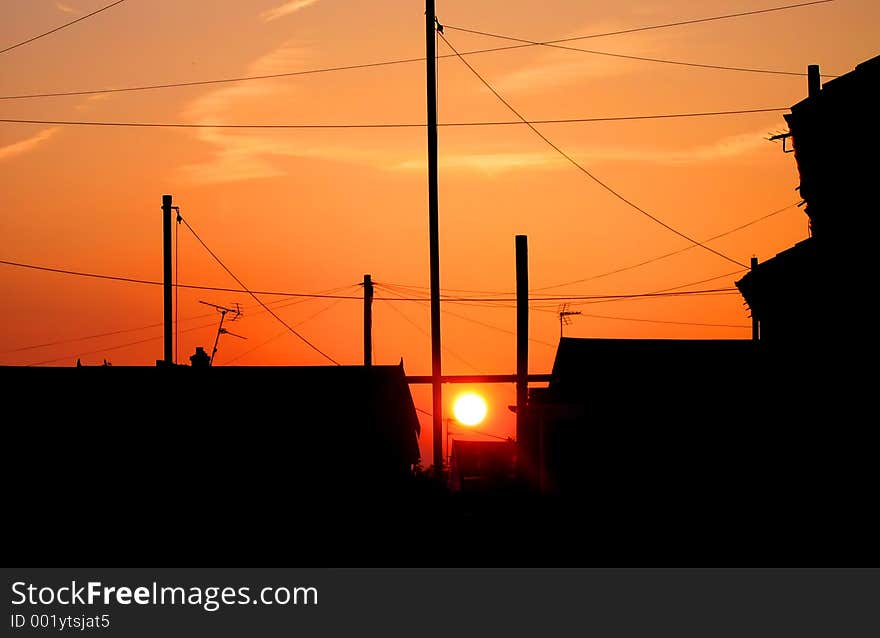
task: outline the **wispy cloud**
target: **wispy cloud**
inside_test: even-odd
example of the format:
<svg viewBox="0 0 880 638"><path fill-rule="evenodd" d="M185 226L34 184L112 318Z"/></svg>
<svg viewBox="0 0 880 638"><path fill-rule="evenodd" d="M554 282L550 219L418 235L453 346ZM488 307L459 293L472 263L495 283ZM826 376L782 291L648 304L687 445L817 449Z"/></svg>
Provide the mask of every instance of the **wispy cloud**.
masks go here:
<svg viewBox="0 0 880 638"><path fill-rule="evenodd" d="M198 130L195 134L198 140L212 147L211 155L204 161L184 166L184 170L192 180L204 183L214 183L274 177L287 174L280 161L286 158L308 158L386 166L401 161L382 150L307 142L293 132L240 130L207 128ZM280 83L247 83L209 91L189 104L182 116L193 123L208 124L254 119L254 113L262 113L270 105L290 104L306 99L294 85ZM255 61L248 67L247 74L262 75L303 66L311 56L309 50L294 43L287 43Z"/></svg>
<svg viewBox="0 0 880 638"><path fill-rule="evenodd" d="M260 17L265 21L271 21L291 14L317 3L319 0L290 0L283 4L268 10L261 12Z"/></svg>
<svg viewBox="0 0 880 638"><path fill-rule="evenodd" d="M512 170L553 168L565 161L558 155L548 152L517 153L513 152L499 152L497 153L465 153L445 154L439 158L439 167L446 169L480 172L489 175L494 175ZM425 171L427 165L425 159L410 159L395 164L392 168L396 170L409 171Z"/></svg>
<svg viewBox="0 0 880 638"><path fill-rule="evenodd" d="M611 77L637 72L645 68L632 61L612 56L573 51L551 47L535 47L533 58L528 62L498 77L494 83L501 92L526 92L570 85L585 79ZM638 33L626 36L625 53L631 55L657 56L662 49L663 35L651 33ZM590 50L616 52L621 50L605 38L600 38L560 43L560 46ZM602 21L589 24L570 33L568 37L576 37L584 34L610 32L627 27L623 21Z"/></svg>
<svg viewBox="0 0 880 638"><path fill-rule="evenodd" d="M58 128L53 126L53 128L45 129L26 139L6 146L0 147L0 160L5 160L29 152L50 138L57 132Z"/></svg>
<svg viewBox="0 0 880 638"><path fill-rule="evenodd" d="M55 5L58 10L70 14L74 14L81 13L81 11L77 9L65 4L60 2L56 2Z"/></svg>
<svg viewBox="0 0 880 638"><path fill-rule="evenodd" d="M84 98L83 102L74 107L79 111L85 111L90 109L97 103L108 101L112 96L108 94L94 94L96 95L91 95Z"/></svg>
<svg viewBox="0 0 880 638"><path fill-rule="evenodd" d="M685 165L716 161L731 160L747 155L766 145L766 132L763 130L722 138L712 143L688 148L668 149L623 146L603 146L565 149L575 160L589 168L593 165L604 162L641 162L668 165ZM556 169L567 166L568 162L557 153L548 150L541 152L454 153L442 155L439 160L440 167L452 170L480 172L490 176L501 173L518 170L539 170ZM407 171L423 171L426 167L425 159L409 159L392 165L392 169Z"/></svg>
<svg viewBox="0 0 880 638"><path fill-rule="evenodd" d="M769 145L766 139L766 128L754 131L721 138L712 143L686 148L667 149L630 147L623 146L615 147L600 147L589 150L582 156L599 161L637 161L664 164L692 164L712 161L731 160L747 155Z"/></svg>

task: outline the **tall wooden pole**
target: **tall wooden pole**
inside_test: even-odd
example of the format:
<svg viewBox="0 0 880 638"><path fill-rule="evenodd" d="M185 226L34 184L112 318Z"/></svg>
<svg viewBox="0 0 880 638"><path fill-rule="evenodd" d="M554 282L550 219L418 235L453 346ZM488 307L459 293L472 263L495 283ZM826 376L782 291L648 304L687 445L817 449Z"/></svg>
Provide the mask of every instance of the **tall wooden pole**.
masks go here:
<svg viewBox="0 0 880 638"><path fill-rule="evenodd" d="M372 364L372 312L373 290L373 284L371 280L371 275L365 274L363 279L364 295L364 366L369 368Z"/></svg>
<svg viewBox="0 0 880 638"><path fill-rule="evenodd" d="M821 74L819 65L808 65L808 97L816 97L821 91Z"/></svg>
<svg viewBox="0 0 880 638"><path fill-rule="evenodd" d="M162 200L163 222L163 281L164 303L164 364L173 365L173 326L172 285L172 195L163 195Z"/></svg>
<svg viewBox="0 0 880 638"><path fill-rule="evenodd" d="M752 327L752 340L757 342L760 338L760 322L755 314L754 310L751 311ZM753 256L750 261L750 265L751 271L755 271L758 265L758 257Z"/></svg>
<svg viewBox="0 0 880 638"><path fill-rule="evenodd" d="M436 471L443 466L442 433L443 408L442 403L442 383L440 311L439 235L438 188L437 96L435 58L435 0L426 0L425 25L426 49L427 131L429 210L430 274L430 302L432 366L433 463Z"/></svg>
<svg viewBox="0 0 880 638"><path fill-rule="evenodd" d="M529 323L528 288L528 265L527 236L518 234L515 238L516 262L516 361L517 365L516 374L516 433L517 443L522 456L529 458L533 451L525 449L530 442L525 432L526 408L528 392L528 345Z"/></svg>

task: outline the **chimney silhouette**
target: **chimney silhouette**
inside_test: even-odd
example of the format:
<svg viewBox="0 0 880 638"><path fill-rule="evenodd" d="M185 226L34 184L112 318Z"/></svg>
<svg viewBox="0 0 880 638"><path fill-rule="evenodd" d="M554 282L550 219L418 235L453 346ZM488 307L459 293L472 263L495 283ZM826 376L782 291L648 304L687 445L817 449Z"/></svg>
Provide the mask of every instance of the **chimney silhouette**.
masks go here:
<svg viewBox="0 0 880 638"><path fill-rule="evenodd" d="M191 366L194 368L206 368L210 367L211 359L202 346L197 346L194 354L190 356Z"/></svg>

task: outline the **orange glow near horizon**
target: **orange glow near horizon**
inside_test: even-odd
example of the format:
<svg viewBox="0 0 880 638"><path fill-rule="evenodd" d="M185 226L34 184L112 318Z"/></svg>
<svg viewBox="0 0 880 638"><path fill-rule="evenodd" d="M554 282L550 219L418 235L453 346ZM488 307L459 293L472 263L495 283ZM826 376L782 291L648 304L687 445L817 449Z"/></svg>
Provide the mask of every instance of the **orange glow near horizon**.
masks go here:
<svg viewBox="0 0 880 638"><path fill-rule="evenodd" d="M428 241L425 129L421 128L299 129L144 128L0 123L0 188L3 194L0 260L146 280L162 279L161 195L171 193L183 216L244 284L261 291L324 292L349 298L261 297L287 323L340 363L356 365L363 361L361 282L365 272L377 283L373 308L373 361L422 375L430 370ZM744 271L641 216L575 169L524 125L443 127L439 131L440 286L452 297L513 296L515 234L528 234L532 295L555 296L624 295L665 290L730 289ZM421 2L233 1L126 2L73 26L1 55L0 96L188 82L418 58L424 55L424 8ZM807 217L794 204L799 201L796 160L766 137L786 128L782 111L723 116L538 125L542 133L609 185L667 223L702 241L723 234L709 245L745 265L753 254L763 261L807 236ZM223 84L34 99L0 99L0 119L203 124L424 123L426 66L421 62ZM543 47L525 47L470 56L466 59L524 116L533 120L787 108L806 97L807 77L695 68ZM153 365L162 355L162 287L0 266L4 311L0 365L100 365ZM880 2L848 0L767 14L570 42L574 47L623 55L796 72L818 63L825 74L842 74L877 54ZM506 46L512 42L453 30L457 26L542 41L779 6L779 0L610 0L527 3L438 1L445 36L460 52ZM573 337L726 339L750 337L748 310L734 290L717 294L610 300L568 300L574 315L564 334ZM215 365L324 365L330 362L287 331L245 293L180 289L179 361L186 364L198 345L210 351L219 321L199 300L223 306L242 303L243 315L230 329L247 339L221 338ZM447 302L442 305L443 374L512 373L515 369L515 310L512 302ZM453 56L439 60L439 122L509 121L516 118ZM8 2L0 29L0 49L101 7L106 0ZM558 341L560 299L533 302L530 323L530 372L549 373ZM179 229L180 283L238 288L184 227ZM475 388L493 407L515 403L513 385ZM513 433L514 415L499 408L490 424L493 435ZM431 459L431 419L422 413L422 458ZM415 386L412 394L419 409L431 411L430 388ZM446 406L457 388L444 387Z"/></svg>

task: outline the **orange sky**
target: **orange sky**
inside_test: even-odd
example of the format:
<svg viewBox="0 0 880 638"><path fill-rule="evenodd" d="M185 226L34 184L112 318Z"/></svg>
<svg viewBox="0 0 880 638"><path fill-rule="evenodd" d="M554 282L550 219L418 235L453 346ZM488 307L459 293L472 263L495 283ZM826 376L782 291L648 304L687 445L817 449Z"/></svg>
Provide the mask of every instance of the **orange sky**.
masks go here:
<svg viewBox="0 0 880 638"><path fill-rule="evenodd" d="M310 292L344 287L352 295L365 272L378 281L424 288L429 284L424 129L256 131L99 128L4 124L0 126L0 179L3 197L0 259L148 279L161 279L161 195L170 192L190 223L241 279L254 288ZM1 56L0 95L79 90L262 74L423 56L423 3L416 1L273 0L129 2ZM688 243L609 196L524 127L466 128L440 130L441 282L446 289L513 292L515 234L528 234L533 288L589 277L684 247ZM715 118L544 125L543 133L619 191L665 221L698 239L713 236L798 200L795 159L764 138L785 128L781 112ZM424 64L409 64L254 82L85 97L0 101L0 116L7 118L206 123L327 123L424 122ZM787 107L805 97L806 78L696 69L534 47L467 58L525 116L534 119ZM161 322L161 289L40 273L1 266L5 328L0 335L0 363L19 365L47 361L145 365L162 356L161 339L123 348L112 347L161 335L161 327L28 350L10 350ZM572 43L601 51L705 63L797 71L817 62L825 73L843 73L877 53L880 5L870 0L840 0L828 4L763 15ZM440 0L439 21L538 41L769 7L773 0L472 2ZM748 317L740 296L723 296L585 304L565 334L584 337L747 338ZM213 340L217 320L198 301L245 304L245 317L231 328L248 340L222 339L217 364L322 364L322 358L288 333L248 353L284 330L244 295L186 291L180 294L182 329L199 328L180 335L181 358ZM514 309L447 303L443 329L446 373L514 371ZM698 248L626 273L551 290L555 294L623 294L656 290L730 273L735 266ZM404 361L409 374L429 372L428 304L375 302L375 351L378 364ZM361 304L344 300L312 318L332 302L312 300L281 307L277 312L339 362L361 362ZM439 62L440 121L511 120L512 116L456 58ZM10 0L3 5L0 49L107 4L107 0ZM806 216L791 210L711 244L741 262L768 258L807 235ZM552 364L559 329L554 302L532 312L531 371L547 372ZM181 282L236 286L186 234L181 233ZM492 388L488 432L510 434L513 388ZM445 34L460 51L501 45L505 42L449 30ZM634 319L737 325L741 328L682 325L602 318L585 314ZM431 409L427 390L414 390L420 408ZM729 287L732 275L698 286Z"/></svg>

